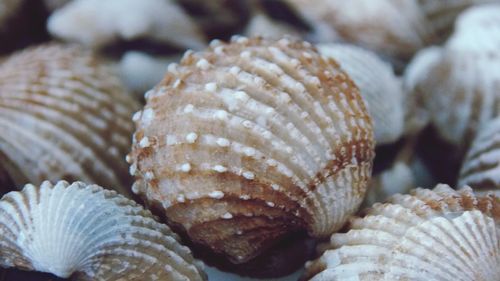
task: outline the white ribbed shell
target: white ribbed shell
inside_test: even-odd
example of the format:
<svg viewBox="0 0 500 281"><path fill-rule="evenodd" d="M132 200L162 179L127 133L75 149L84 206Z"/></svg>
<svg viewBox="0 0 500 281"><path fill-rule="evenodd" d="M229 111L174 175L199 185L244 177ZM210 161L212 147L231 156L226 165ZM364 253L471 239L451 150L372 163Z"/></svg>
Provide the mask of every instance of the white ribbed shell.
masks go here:
<svg viewBox="0 0 500 281"><path fill-rule="evenodd" d="M17 267L22 269L48 272L63 278L74 277L78 280L205 280L201 267L193 258L189 249L178 242L178 237L165 225L156 222L150 212L145 210L138 204L112 191L106 190L96 185L87 185L81 182L76 182L70 185L66 182L60 181L55 186L45 181L39 188L28 183L21 192L10 192L0 200L0 264L4 267Z"/></svg>
<svg viewBox="0 0 500 281"><path fill-rule="evenodd" d="M499 52L500 46L500 5L485 5L471 8L462 14L457 20L454 33L442 48L434 47L429 50L425 50L425 55L417 56L408 69L415 69L415 71L407 71L413 74L404 81L411 86L406 88L415 90L411 95L421 95L433 123L443 137L451 143L460 144L466 144L470 142L476 131L483 123L500 114L500 56Z"/></svg>
<svg viewBox="0 0 500 281"><path fill-rule="evenodd" d="M129 193L127 167L124 158L130 146L133 124L130 118L138 105L126 92L113 69L91 53L74 46L54 45L45 45L16 53L0 65L0 133L0 157L2 165L17 186L30 182L37 185L46 179L56 181L61 179L70 180L78 180L113 187L125 194Z"/></svg>
<svg viewBox="0 0 500 281"><path fill-rule="evenodd" d="M404 126L403 95L400 81L394 74L392 67L387 63L383 61L370 51L352 45L342 44L331 44L320 44L317 46L321 54L334 59L339 63L341 67L353 80L359 88L374 122L374 128L375 138L377 145L390 143L395 141L402 135Z"/></svg>
<svg viewBox="0 0 500 281"><path fill-rule="evenodd" d="M459 182L460 185L468 185L474 188L475 192L483 194L491 191L500 197L500 117L498 117L485 124L485 126L481 128L470 149L468 152L460 173Z"/></svg>
<svg viewBox="0 0 500 281"><path fill-rule="evenodd" d="M389 281L398 280L427 281L431 280L440 281L483 281L500 280L500 199L493 197L476 197L469 187L456 191L445 185L439 185L434 189L416 189L409 195L395 195L385 204L378 203L366 211L366 217L351 219L349 232L332 235L329 247L333 250L327 250L319 259L307 265L307 280L321 281L348 280L371 281Z"/></svg>
<svg viewBox="0 0 500 281"><path fill-rule="evenodd" d="M399 0L348 0L285 0L295 7L296 11L302 14L313 23L326 23L336 30L342 39L353 44L360 45L390 57L407 60L419 49L423 47L432 37L425 18L417 2L412 0L405 1Z"/></svg>
<svg viewBox="0 0 500 281"><path fill-rule="evenodd" d="M298 229L307 229L312 236L327 236L342 226L348 215L356 211L363 198L371 171L374 141L371 120L356 86L333 60L326 60L308 43L285 38L278 41L238 37L228 44L214 42L207 51L198 53L187 52L179 65L171 65L165 79L148 96L146 107L136 115L137 129L131 154L131 171L137 179L132 189L144 197L151 205L164 210L169 219L185 228L192 239L228 256L238 263L252 258L282 235Z"/></svg>

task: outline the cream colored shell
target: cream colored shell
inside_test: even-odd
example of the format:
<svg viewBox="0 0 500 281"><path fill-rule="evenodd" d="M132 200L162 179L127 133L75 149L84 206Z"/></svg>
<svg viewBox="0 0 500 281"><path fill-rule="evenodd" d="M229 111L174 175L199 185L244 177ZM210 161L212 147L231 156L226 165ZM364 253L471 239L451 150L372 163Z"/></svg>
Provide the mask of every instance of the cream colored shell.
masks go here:
<svg viewBox="0 0 500 281"><path fill-rule="evenodd" d="M353 80L359 88L374 122L374 128L375 138L377 145L391 143L397 140L403 134L404 124L403 93L400 81L394 74L392 67L387 63L383 61L370 51L352 45L344 44L328 43L330 44L320 44L317 46L321 54L334 59L339 62L341 67Z"/></svg>
<svg viewBox="0 0 500 281"><path fill-rule="evenodd" d="M407 71L413 75L405 79L409 89L414 91L409 95L422 95L416 98L424 101L424 105L430 116L431 121L445 139L454 144L466 144L470 142L479 127L490 119L500 114L500 56L498 52L500 45L500 5L485 5L471 8L462 14L457 20L454 33L442 48L436 47L423 51L426 55L418 55L408 68L416 71Z"/></svg>
<svg viewBox="0 0 500 281"><path fill-rule="evenodd" d="M207 51L198 53L187 52L179 65L169 65L169 72L161 83L149 93L145 108L134 116L137 127L130 156L132 173L137 178L132 190L144 197L152 207L162 209L171 223L182 226L191 239L229 257L234 262L244 262L254 257L285 234L302 229L317 237L325 237L341 227L348 215L356 211L364 196L371 170L374 144L371 120L356 86L334 61L325 59L308 43L286 38L277 41L254 38L236 37L228 44L215 41Z"/></svg>
<svg viewBox="0 0 500 281"><path fill-rule="evenodd" d="M460 173L459 182L460 185L468 185L475 189L475 193L484 194L490 192L494 192L500 198L500 117L498 117L485 124L485 125L479 132L466 156Z"/></svg>
<svg viewBox="0 0 500 281"><path fill-rule="evenodd" d="M0 265L4 267L15 267L26 270L34 270L51 273L62 278L72 277L77 280L206 280L201 267L193 258L189 249L178 242L178 237L165 225L156 222L150 212L145 210L138 204L112 191L105 190L98 185L87 185L81 182L69 183L61 181L54 185L46 181L39 187L29 184L20 192L10 192L0 200Z"/></svg>
<svg viewBox="0 0 500 281"><path fill-rule="evenodd" d="M305 279L317 281L352 280L366 281L391 280L404 280L425 281L429 280L444 281L454 280L469 281L481 281L500 280L500 205L500 198L490 197L478 197L467 187L457 191L446 185L438 185L433 190L425 189L416 189L409 195L395 195L385 204L375 204L372 208L365 211L365 216L361 218L355 217L351 219L348 233L332 234L328 250L318 259L308 264Z"/></svg>
<svg viewBox="0 0 500 281"><path fill-rule="evenodd" d="M348 0L287 0L298 12L306 17L314 25L325 23L335 30L338 35L345 41L365 47L392 58L405 60L410 59L413 54L428 43L432 38L432 34L429 28L425 17L416 1L386 0Z"/></svg>
<svg viewBox="0 0 500 281"><path fill-rule="evenodd" d="M125 194L129 192L129 180L127 166L124 158L130 146L133 124L130 118L139 105L126 92L113 69L91 53L74 46L67 46L54 44L31 48L13 55L0 66L0 136L0 158L13 183L19 186L28 182L39 184L46 179L54 181L62 179L71 180L80 180L112 187Z"/></svg>

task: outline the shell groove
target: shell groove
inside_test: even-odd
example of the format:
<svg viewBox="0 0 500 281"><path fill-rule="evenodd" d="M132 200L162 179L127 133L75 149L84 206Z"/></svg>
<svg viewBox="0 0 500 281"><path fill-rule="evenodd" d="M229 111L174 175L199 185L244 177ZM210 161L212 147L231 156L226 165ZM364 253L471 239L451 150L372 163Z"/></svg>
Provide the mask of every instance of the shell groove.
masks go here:
<svg viewBox="0 0 500 281"><path fill-rule="evenodd" d="M28 183L21 192L9 192L0 201L0 264L4 267L16 267L26 270L34 270L51 273L60 277L67 278L71 276L78 280L203 280L205 276L200 267L193 258L189 249L178 242L178 237L165 225L156 222L150 212L145 210L138 204L112 191L106 190L96 185L87 185L81 182L69 183L61 181L54 185L45 181L39 188Z"/></svg>
<svg viewBox="0 0 500 281"><path fill-rule="evenodd" d="M471 8L464 12L457 20L454 33L442 48L434 47L424 50L422 55L418 55L408 68L411 75L405 79L410 95L421 96L414 99L423 100L432 123L436 127L443 138L452 143L466 146L473 138L477 129L488 120L500 115L500 56L497 51L500 46L500 5L484 5Z"/></svg>
<svg viewBox="0 0 500 281"><path fill-rule="evenodd" d="M460 173L459 182L460 185L468 185L474 188L475 192L482 194L492 191L500 198L500 117L498 117L485 124L484 128L481 128L470 149L467 154Z"/></svg>
<svg viewBox="0 0 500 281"><path fill-rule="evenodd" d="M333 234L327 250L319 259L308 264L306 278L303 279L318 281L323 280L368 280L372 281L383 280L450 280L477 281L500 280L500 199L493 196L478 197L467 187L457 191L446 185L438 185L432 190L416 188L410 195L395 195L384 204L376 204L361 218L355 217L351 219L349 232Z"/></svg>
<svg viewBox="0 0 500 281"><path fill-rule="evenodd" d="M122 193L129 194L127 166L124 158L130 146L130 135L133 131L133 124L130 118L138 105L126 92L112 69L107 65L102 63L91 53L74 46L46 45L16 53L0 65L0 143L0 160L14 183L18 186L29 182L38 184L45 180L79 180L115 187Z"/></svg>
<svg viewBox="0 0 500 281"><path fill-rule="evenodd" d="M164 79L148 96L146 107L136 115L137 127L130 156L132 171L136 179L133 189L155 207L162 209L171 222L184 228L191 239L227 256L234 262L243 262L254 257L284 234L300 229L307 229L312 236L324 237L341 227L348 215L354 212L362 201L371 171L374 145L371 121L359 92L355 85L333 60L326 60L308 43L285 38L276 41L257 38L234 37L231 43L213 42L207 51L197 53L187 52L179 65L169 65L169 72Z"/></svg>
<svg viewBox="0 0 500 281"><path fill-rule="evenodd" d="M374 53L352 45L342 44L319 44L318 48L321 54L334 59L339 63L341 67L353 80L359 88L362 95L373 120L374 126L375 139L377 144L385 144L394 142L402 135L404 126L403 99L403 94L400 81L394 74L392 67L387 63L378 58Z"/></svg>

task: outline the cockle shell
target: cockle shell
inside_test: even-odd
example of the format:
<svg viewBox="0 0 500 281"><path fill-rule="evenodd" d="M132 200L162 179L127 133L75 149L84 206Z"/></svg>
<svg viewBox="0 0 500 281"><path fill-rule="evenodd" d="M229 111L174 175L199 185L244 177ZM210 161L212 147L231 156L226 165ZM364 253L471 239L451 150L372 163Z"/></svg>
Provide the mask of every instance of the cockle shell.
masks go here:
<svg viewBox="0 0 500 281"><path fill-rule="evenodd" d="M456 18L459 14L470 6L498 1L499 0L438 0L440 1L432 0L418 0L419 4L429 23L430 27L437 36L444 38L452 31L454 22Z"/></svg>
<svg viewBox="0 0 500 281"><path fill-rule="evenodd" d="M473 137L477 129L488 120L500 114L500 55L498 51L500 47L500 5L485 5L471 8L462 14L457 20L454 33L442 48L436 46L424 51L425 55L418 55L409 67L412 76L404 80L409 84L410 95L423 95L419 99L423 100L432 122L444 139L454 144L466 145Z"/></svg>
<svg viewBox="0 0 500 281"><path fill-rule="evenodd" d="M187 247L181 245L177 236L165 225L156 222L151 213L133 201L96 185L87 185L81 182L69 183L61 181L54 185L46 181L39 187L29 184L20 192L9 192L0 201L0 264L4 267L16 267L26 270L34 270L51 273L62 278L75 277L80 280L205 280L201 265L196 262Z"/></svg>
<svg viewBox="0 0 500 281"><path fill-rule="evenodd" d="M3 167L17 186L27 183L39 184L44 180L77 180L115 187L119 192L127 194L130 180L124 158L130 146L130 136L133 131L133 124L130 118L139 105L125 91L113 69L91 53L77 47L52 44L31 48L13 55L0 66L0 158Z"/></svg>
<svg viewBox="0 0 500 281"><path fill-rule="evenodd" d="M409 195L395 195L385 204L376 204L361 218L351 218L349 232L332 235L328 250L318 259L307 265L306 279L315 281L326 280L365 280L369 281L386 280L442 280L483 281L500 280L500 205L500 198L492 197L478 197L467 187L457 191L442 183L432 190L424 189L416 189Z"/></svg>
<svg viewBox="0 0 500 281"><path fill-rule="evenodd" d="M137 179L132 189L142 196L152 207L161 209L172 224L180 226L194 242L205 245L238 263L251 259L278 240L282 236L293 231L305 229L314 237L325 237L341 227L348 215L354 212L362 201L371 171L374 144L371 120L356 86L334 61L321 57L311 44L288 38L269 40L258 38L235 37L229 45L215 40L207 51L198 53L187 52L179 65L171 65L163 81L149 94L145 108L135 116L137 127L130 156L131 170Z"/></svg>
<svg viewBox="0 0 500 281"><path fill-rule="evenodd" d="M51 34L67 41L76 42L96 48L102 47L112 43L118 39L128 40L146 38L155 41L193 48L201 48L205 45L203 36L196 25L178 5L171 0L74 0L52 13L46 26Z"/></svg>
<svg viewBox="0 0 500 281"><path fill-rule="evenodd" d="M342 39L348 42L368 48L391 58L407 60L419 49L426 45L433 37L427 25L426 20L416 1L387 0L352 0L348 1L340 0L287 0L297 11L313 22L324 22L330 25Z"/></svg>
<svg viewBox="0 0 500 281"><path fill-rule="evenodd" d="M386 144L394 142L402 135L404 127L403 94L401 83L395 75L391 66L379 58L373 53L369 51L352 45L331 43L329 44L320 44L317 46L321 54L334 59L339 63L341 67L353 80L359 88L362 96L365 101L374 123L375 140L377 144Z"/></svg>
<svg viewBox="0 0 500 281"><path fill-rule="evenodd" d="M493 192L500 198L500 117L496 117L496 118L488 122L479 132L467 154L460 173L459 182L460 185L468 185L475 189L475 193L484 194L488 192Z"/></svg>

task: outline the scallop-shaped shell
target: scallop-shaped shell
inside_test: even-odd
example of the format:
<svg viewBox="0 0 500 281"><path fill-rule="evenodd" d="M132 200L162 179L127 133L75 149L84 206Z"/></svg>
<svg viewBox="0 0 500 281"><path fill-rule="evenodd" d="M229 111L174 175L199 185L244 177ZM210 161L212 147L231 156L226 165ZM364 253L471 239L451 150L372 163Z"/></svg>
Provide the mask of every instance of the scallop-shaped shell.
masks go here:
<svg viewBox="0 0 500 281"><path fill-rule="evenodd" d="M395 195L385 204L378 203L368 210L363 218L353 218L350 223L350 230L346 233L332 235L328 250L318 259L307 265L306 280L361 280L373 281L382 280L446 280L481 281L500 280L500 198L492 197L477 197L469 187L456 191L445 185L438 185L433 190L425 189L416 189L409 195Z"/></svg>
<svg viewBox="0 0 500 281"><path fill-rule="evenodd" d="M116 187L121 193L128 193L130 180L127 165L124 159L130 147L130 136L133 131L133 124L130 118L139 105L128 94L121 85L119 79L111 67L101 62L93 54L77 47L58 45L46 45L29 49L13 55L0 66L0 133L0 157L2 165L17 186L30 182L37 185L46 179L54 181L62 179L69 180L81 180L87 182Z"/></svg>
<svg viewBox="0 0 500 281"><path fill-rule="evenodd" d="M321 54L334 59L339 62L342 69L349 75L359 88L362 96L365 101L374 123L375 140L377 144L385 144L394 142L402 135L404 127L403 94L401 84L399 80L394 74L392 67L387 63L378 58L374 53L352 45L340 44L319 44L318 48Z"/></svg>
<svg viewBox="0 0 500 281"><path fill-rule="evenodd" d="M108 191L97 185L87 185L81 182L76 182L70 185L66 182L61 181L54 185L46 181L39 187L29 184L20 192L9 192L0 201L0 264L4 267L17 267L21 269L48 272L63 278L74 277L79 280L205 280L204 275L199 264L193 258L189 249L179 244L178 237L165 225L156 222L151 213L133 201L129 200L113 191Z"/></svg>
<svg viewBox="0 0 500 281"><path fill-rule="evenodd" d="M408 69L417 69L417 71L407 71L414 74L404 80L411 86L406 88L415 90L410 95L423 95L416 99L422 99L429 114L431 121L445 140L455 144L466 144L471 141L477 130L482 124L500 114L500 60L500 56L498 52L500 45L500 5L486 5L471 8L459 17L456 24L455 32L443 48L435 47L429 50L425 50L425 55L417 56Z"/></svg>
<svg viewBox="0 0 500 281"><path fill-rule="evenodd" d="M164 79L150 94L145 108L135 116L137 126L131 155L131 170L137 179L132 189L141 195L154 207L163 209L170 222L183 227L191 239L227 256L235 262L243 262L255 256L283 235L298 229L307 229L312 236L325 237L342 226L348 215L354 212L362 201L371 171L374 144L371 120L356 86L333 60L324 59L309 43L286 38L277 41L255 38L235 37L230 44L213 42L207 51L198 53L187 52L179 65L169 65L169 72Z"/></svg>
<svg viewBox="0 0 500 281"><path fill-rule="evenodd" d="M498 2L498 0L438 0L440 1L432 0L418 0L421 8L426 17L429 22L430 26L436 35L442 38L447 36L452 31L455 20L458 15L463 11L469 7L475 5L488 3L493 2Z"/></svg>
<svg viewBox="0 0 500 281"><path fill-rule="evenodd" d="M483 194L492 191L500 198L500 116L487 123L479 132L467 154L460 173L459 182L460 185L468 185L475 189L475 193Z"/></svg>
<svg viewBox="0 0 500 281"><path fill-rule="evenodd" d="M52 13L47 22L47 28L52 35L67 41L80 43L92 47L99 48L113 43L118 39L126 40L145 39L165 43L170 43L176 46L185 46L193 48L201 48L205 45L203 36L198 28L179 5L170 0L74 0Z"/></svg>
<svg viewBox="0 0 500 281"><path fill-rule="evenodd" d="M407 60L419 49L426 45L433 37L427 25L426 19L416 1L386 0L352 0L348 1L340 0L287 0L297 11L313 22L324 22L330 25L342 39L348 42L363 46L392 58Z"/></svg>

